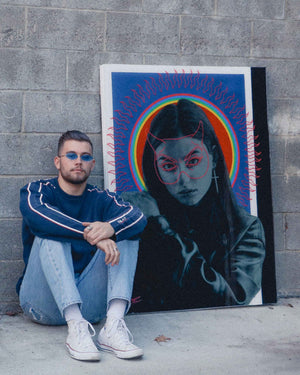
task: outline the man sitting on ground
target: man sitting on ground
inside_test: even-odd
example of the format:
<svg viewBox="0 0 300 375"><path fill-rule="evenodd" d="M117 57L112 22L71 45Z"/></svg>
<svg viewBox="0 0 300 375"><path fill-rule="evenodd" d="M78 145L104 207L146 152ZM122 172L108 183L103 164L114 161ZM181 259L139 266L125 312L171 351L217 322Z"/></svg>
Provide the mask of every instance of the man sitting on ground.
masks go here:
<svg viewBox="0 0 300 375"><path fill-rule="evenodd" d="M20 198L20 209L23 216L23 239L25 270L17 285L21 306L25 315L34 321L41 324L57 325L68 324L68 332L66 347L71 357L80 360L99 361L100 354L91 337L96 334L91 323L96 323L106 316L106 321L97 338L97 348L114 353L118 358L133 358L143 356L143 351L132 343L132 337L123 319L130 307L132 290L138 251L138 236L143 230L146 224L146 220L142 212L137 208L124 201L115 194L108 191L101 191L95 186L88 184L87 180L95 165L92 142L87 135L79 131L74 130L65 132L59 139L57 155L53 161L58 171L58 178L31 182L21 189Z"/></svg>

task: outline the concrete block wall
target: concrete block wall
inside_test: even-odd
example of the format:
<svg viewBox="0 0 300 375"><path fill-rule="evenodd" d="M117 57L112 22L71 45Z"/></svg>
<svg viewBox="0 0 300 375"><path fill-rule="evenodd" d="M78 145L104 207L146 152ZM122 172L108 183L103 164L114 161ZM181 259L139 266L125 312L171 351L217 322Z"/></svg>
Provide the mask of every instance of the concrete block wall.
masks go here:
<svg viewBox="0 0 300 375"><path fill-rule="evenodd" d="M84 0L0 0L0 244L0 313L19 311L18 300L15 290L15 284L23 268L21 238L21 221L18 205L20 187L30 180L56 175L53 160L59 135L67 129L76 128L88 133L94 141L96 148L97 167L92 177L93 182L103 186L99 84L99 65L107 63L189 65L263 66L267 68L268 120L269 125L275 237L277 286L279 297L290 296L300 296L300 236L299 232L300 214L299 164L300 120L300 0Z"/></svg>

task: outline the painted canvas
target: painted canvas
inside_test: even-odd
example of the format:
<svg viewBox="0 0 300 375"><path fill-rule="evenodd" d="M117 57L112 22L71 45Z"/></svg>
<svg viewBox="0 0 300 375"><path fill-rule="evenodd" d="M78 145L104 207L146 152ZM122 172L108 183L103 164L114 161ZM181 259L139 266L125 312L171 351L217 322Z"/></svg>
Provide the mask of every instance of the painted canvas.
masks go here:
<svg viewBox="0 0 300 375"><path fill-rule="evenodd" d="M100 79L105 188L120 194L124 199L141 208L149 221L141 236L138 262L134 286L131 311L136 312L231 306L257 305L276 301L270 172L265 80L265 69L246 67L211 67L120 65L101 65L100 70Z"/></svg>

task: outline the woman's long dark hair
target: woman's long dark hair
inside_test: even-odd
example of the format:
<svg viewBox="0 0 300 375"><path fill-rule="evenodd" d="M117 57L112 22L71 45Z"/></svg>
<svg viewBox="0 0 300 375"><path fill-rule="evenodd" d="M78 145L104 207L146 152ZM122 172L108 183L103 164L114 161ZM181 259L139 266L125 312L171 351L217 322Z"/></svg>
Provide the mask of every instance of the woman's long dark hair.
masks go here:
<svg viewBox="0 0 300 375"><path fill-rule="evenodd" d="M202 139L207 148L209 153L213 155L216 164L215 169L216 176L218 176L218 193L217 193L213 182L208 192L213 198L214 203L223 214L228 230L229 237L233 241L235 236L234 232L238 233L240 228L238 226L242 225L243 212L237 203L232 190L229 177L222 150L214 130L203 110L196 104L190 100L182 99L175 104L168 105L161 110L152 121L143 156L143 172L146 185L149 193L154 197L158 204L161 213L168 218L179 216L183 209L183 205L173 198L164 185L159 179L154 165L155 161L154 151L160 143L159 139L178 138L193 134L193 138Z"/></svg>

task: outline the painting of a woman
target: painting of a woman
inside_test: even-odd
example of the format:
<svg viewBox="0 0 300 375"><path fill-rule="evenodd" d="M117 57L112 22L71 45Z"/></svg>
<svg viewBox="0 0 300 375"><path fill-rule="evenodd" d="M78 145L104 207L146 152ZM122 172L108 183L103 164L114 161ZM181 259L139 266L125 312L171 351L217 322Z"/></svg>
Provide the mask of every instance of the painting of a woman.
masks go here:
<svg viewBox="0 0 300 375"><path fill-rule="evenodd" d="M259 218L251 215L238 205L231 187L223 153L213 127L201 108L190 100L180 99L177 103L165 106L152 121L143 154L143 171L147 192L132 192L122 193L125 199L140 207L149 220L141 239L133 296L135 303L131 311L152 311L176 309L238 305L248 305L261 288L262 270L265 254L265 241L264 230Z"/></svg>

